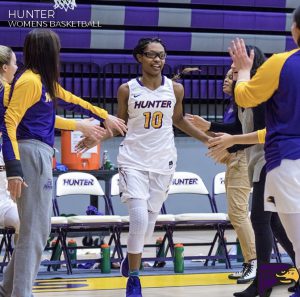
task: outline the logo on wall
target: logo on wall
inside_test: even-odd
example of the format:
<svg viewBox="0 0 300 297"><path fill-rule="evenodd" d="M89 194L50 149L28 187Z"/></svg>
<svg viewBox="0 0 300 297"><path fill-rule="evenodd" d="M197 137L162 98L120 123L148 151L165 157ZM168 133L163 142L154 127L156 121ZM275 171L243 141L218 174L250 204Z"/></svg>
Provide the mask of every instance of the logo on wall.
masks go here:
<svg viewBox="0 0 300 297"><path fill-rule="evenodd" d="M275 286L282 284L287 284L296 283L299 279L299 274L296 268L290 264L282 263L269 263L267 264L263 264L259 267L258 278L258 287L260 296L263 296L267 290Z"/></svg>
<svg viewBox="0 0 300 297"><path fill-rule="evenodd" d="M54 0L54 9L60 8L58 9L64 9L66 12L69 8L73 10L74 10L74 9L77 5L76 6L76 1L74 0Z"/></svg>

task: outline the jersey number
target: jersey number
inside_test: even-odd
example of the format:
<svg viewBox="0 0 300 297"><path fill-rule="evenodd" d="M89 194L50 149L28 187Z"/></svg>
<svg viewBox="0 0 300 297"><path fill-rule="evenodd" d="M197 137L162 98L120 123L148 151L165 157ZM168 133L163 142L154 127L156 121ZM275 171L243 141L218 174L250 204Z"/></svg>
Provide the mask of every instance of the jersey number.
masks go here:
<svg viewBox="0 0 300 297"><path fill-rule="evenodd" d="M157 111L152 114L151 112L144 112L143 115L145 116L145 120L144 127L145 129L149 129L150 128L150 124L154 129L158 129L161 128L162 125L163 113L159 111Z"/></svg>

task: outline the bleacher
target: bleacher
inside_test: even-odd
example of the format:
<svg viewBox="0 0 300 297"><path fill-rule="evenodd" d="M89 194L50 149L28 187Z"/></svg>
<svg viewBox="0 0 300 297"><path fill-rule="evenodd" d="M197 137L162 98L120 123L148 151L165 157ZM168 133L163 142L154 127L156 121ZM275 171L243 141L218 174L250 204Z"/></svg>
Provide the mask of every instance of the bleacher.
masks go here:
<svg viewBox="0 0 300 297"><path fill-rule="evenodd" d="M116 92L120 84L140 74L140 69L132 57L131 52L139 38L159 36L166 45L168 54L164 73L170 77L186 67L198 67L201 71L195 71L185 76L180 80L185 88L185 111L197 113L213 120L222 119L225 98L222 89L222 80L231 63L227 50L231 40L237 36L245 38L246 43L260 47L268 56L274 53L291 49L295 46L289 32L291 24L291 13L298 4L298 0L176 0L149 0L111 1L99 0L89 1L77 0L77 8L66 11L56 8L54 17L44 18L40 15L33 19L20 18L17 14L25 10L37 10L54 11L52 0L30 1L0 1L0 29L1 43L10 46L16 51L18 59L22 59L22 48L25 36L32 28L22 27L22 21L36 21L35 26L51 27L51 21L57 24L52 29L58 33L61 39L62 81L63 86L92 103L106 108L112 113L116 113ZM91 22L94 26L87 27L83 25L72 27L61 27L64 21L76 21Z"/></svg>

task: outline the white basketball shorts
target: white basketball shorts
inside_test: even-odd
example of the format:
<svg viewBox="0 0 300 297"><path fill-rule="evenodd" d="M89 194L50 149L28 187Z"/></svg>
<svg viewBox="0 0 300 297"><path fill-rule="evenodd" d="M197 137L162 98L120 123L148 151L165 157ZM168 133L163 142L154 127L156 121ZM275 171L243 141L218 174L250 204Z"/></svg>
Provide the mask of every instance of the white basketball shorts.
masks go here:
<svg viewBox="0 0 300 297"><path fill-rule="evenodd" d="M300 213L300 159L296 160L291 160L285 159L281 161L281 165L268 172L266 177L265 194L265 211L270 211L284 213Z"/></svg>
<svg viewBox="0 0 300 297"><path fill-rule="evenodd" d="M127 200L132 198L139 199L147 200L148 206L148 210L152 212L159 212L163 203L166 199L168 194L169 187L172 180L173 174L169 175L164 175L152 172L147 171L143 171L130 168L119 168L119 185L121 198L122 202L126 202Z"/></svg>

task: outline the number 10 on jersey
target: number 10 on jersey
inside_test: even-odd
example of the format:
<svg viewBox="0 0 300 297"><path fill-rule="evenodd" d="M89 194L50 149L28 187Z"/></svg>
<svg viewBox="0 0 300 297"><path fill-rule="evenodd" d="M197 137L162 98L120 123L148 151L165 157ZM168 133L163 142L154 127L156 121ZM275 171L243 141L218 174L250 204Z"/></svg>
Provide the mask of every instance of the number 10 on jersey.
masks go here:
<svg viewBox="0 0 300 297"><path fill-rule="evenodd" d="M158 129L161 128L162 125L163 113L159 111L157 111L152 113L150 112L144 112L143 114L145 118L144 128L147 129L149 129L151 125L154 129Z"/></svg>

